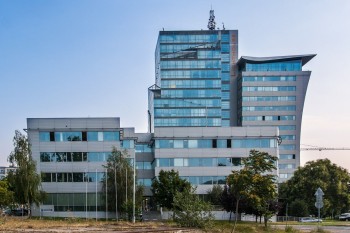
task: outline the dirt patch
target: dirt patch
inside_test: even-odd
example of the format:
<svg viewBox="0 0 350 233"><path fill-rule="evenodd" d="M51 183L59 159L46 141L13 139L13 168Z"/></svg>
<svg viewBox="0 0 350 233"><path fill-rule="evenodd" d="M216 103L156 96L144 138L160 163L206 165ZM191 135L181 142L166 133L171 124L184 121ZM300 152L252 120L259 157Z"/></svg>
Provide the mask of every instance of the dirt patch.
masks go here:
<svg viewBox="0 0 350 233"><path fill-rule="evenodd" d="M198 232L202 232L192 229L187 229L179 228L173 225L161 222L138 222L134 224L129 222L101 221L74 219L46 220L30 219L19 217L7 217L0 219L0 232L55 232L59 233L66 232L101 232L105 233L116 232L122 233L139 232L149 233L154 232L173 233Z"/></svg>

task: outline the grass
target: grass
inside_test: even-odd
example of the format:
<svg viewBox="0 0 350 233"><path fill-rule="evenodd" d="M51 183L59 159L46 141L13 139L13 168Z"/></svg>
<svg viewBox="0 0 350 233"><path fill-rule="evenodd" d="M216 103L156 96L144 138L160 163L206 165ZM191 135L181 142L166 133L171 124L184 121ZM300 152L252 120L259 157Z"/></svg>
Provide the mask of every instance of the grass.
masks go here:
<svg viewBox="0 0 350 233"><path fill-rule="evenodd" d="M136 222L135 224L125 221L121 221L117 222L112 220L106 221L99 221L74 218L64 219L66 218L42 219L33 218L29 219L20 217L7 217L5 218L0 218L0 232L6 232L11 231L11 232L27 230L34 232L40 229L41 232L46 231L64 232L79 231L89 232L106 231L121 231L140 232L143 230L154 230L154 232L176 232L177 227L172 221L160 222ZM289 222L287 227L284 222L283 224L270 224L266 229L263 224L259 224L254 222L238 222L235 233L303 233L296 229ZM233 223L226 221L215 221L212 229L207 229L205 232L197 229L184 229L184 232L194 232L231 233ZM320 228L319 227L309 233L329 233L321 228ZM332 224L339 222L329 222L330 226ZM317 226L317 223L312 225Z"/></svg>

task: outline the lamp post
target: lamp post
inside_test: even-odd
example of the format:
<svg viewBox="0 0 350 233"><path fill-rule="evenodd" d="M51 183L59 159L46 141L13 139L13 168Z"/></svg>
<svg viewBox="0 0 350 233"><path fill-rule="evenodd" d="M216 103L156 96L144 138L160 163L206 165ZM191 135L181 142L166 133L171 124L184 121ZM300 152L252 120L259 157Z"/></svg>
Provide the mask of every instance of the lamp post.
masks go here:
<svg viewBox="0 0 350 233"><path fill-rule="evenodd" d="M135 201L136 197L135 199L136 185L136 170L135 172L136 168L135 170L136 160L136 153L134 153L133 169L133 223L135 223Z"/></svg>

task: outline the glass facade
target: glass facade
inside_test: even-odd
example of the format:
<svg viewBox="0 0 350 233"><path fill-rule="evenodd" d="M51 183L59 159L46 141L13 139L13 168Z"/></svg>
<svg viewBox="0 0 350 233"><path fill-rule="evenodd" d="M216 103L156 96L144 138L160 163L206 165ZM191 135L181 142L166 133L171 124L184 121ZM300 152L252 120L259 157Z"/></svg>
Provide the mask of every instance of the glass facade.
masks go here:
<svg viewBox="0 0 350 233"><path fill-rule="evenodd" d="M293 61L275 62L264 63L260 63L256 64L252 63L246 63L246 65L244 71L253 71L257 72L264 71L301 71L302 69L302 64L301 60L297 60Z"/></svg>
<svg viewBox="0 0 350 233"><path fill-rule="evenodd" d="M158 42L156 50L156 84L160 89L160 94L153 97L153 104L150 103L154 127L176 126L230 126L229 115L221 110L230 111L230 94L231 90L230 77L232 58L237 59L231 54L230 39L230 31L174 31L170 32L164 31L159 34Z"/></svg>
<svg viewBox="0 0 350 233"><path fill-rule="evenodd" d="M276 139L202 139L194 140L196 139L190 140L177 140L161 139L155 141L155 148L157 149L176 148L180 149L185 148L276 148Z"/></svg>
<svg viewBox="0 0 350 233"><path fill-rule="evenodd" d="M78 141L119 141L120 139L120 132L118 131L107 131L93 132L95 131L90 132L82 131L78 132L74 132L68 131L70 132L39 132L39 140L42 142L48 142L52 141L57 142Z"/></svg>

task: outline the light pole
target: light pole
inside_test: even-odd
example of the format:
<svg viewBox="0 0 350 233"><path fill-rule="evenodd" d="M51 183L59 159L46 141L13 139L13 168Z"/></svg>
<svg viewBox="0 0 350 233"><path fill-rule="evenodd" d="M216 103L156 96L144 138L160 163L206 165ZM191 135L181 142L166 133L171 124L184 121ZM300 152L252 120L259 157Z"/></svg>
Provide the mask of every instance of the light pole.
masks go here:
<svg viewBox="0 0 350 233"><path fill-rule="evenodd" d="M115 184L115 200L116 198L115 202L116 212L115 210L116 215L116 219L118 222L118 212L117 207L118 209L117 198L118 198L117 193L117 181L116 176L117 178L116 168L117 170L116 165L117 167L116 163L114 169L115 174L114 178Z"/></svg>
<svg viewBox="0 0 350 233"><path fill-rule="evenodd" d="M133 223L135 223L135 198L136 200L135 196L136 182L135 183L136 175L135 167L136 161L136 153L134 153L133 169Z"/></svg>

